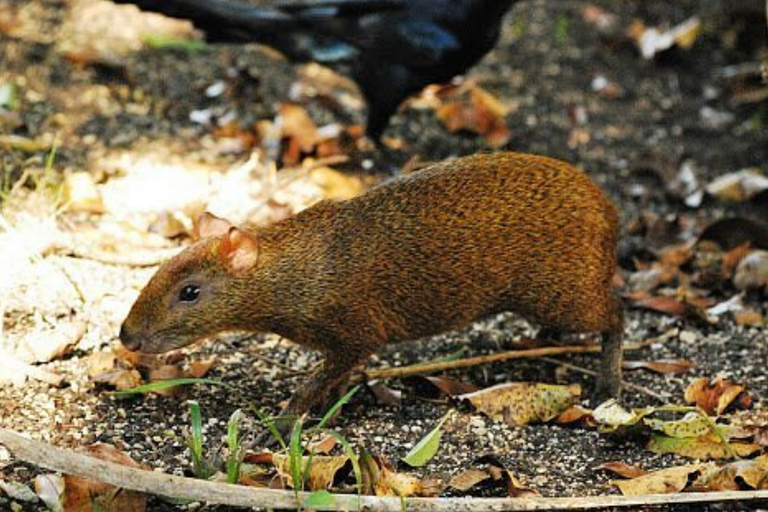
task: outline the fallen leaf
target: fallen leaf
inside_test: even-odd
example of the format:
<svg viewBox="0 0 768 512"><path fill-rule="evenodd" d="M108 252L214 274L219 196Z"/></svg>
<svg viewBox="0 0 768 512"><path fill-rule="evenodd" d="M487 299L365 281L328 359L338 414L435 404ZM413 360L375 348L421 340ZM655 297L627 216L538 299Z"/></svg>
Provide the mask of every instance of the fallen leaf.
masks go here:
<svg viewBox="0 0 768 512"><path fill-rule="evenodd" d="M509 497L517 498L520 497L534 497L540 495L535 491L523 486L514 474L504 467L496 466L491 466L490 472L494 480L500 481L504 483Z"/></svg>
<svg viewBox="0 0 768 512"><path fill-rule="evenodd" d="M648 474L648 472L637 466L617 461L610 461L595 467L594 470L604 470L612 472L624 478L636 478Z"/></svg>
<svg viewBox="0 0 768 512"><path fill-rule="evenodd" d="M361 178L357 176L342 173L329 167L321 167L313 169L310 173L310 178L323 189L324 195L328 199L345 200L358 196L365 192L367 188Z"/></svg>
<svg viewBox="0 0 768 512"><path fill-rule="evenodd" d="M283 160L286 165L295 165L301 162L302 154L306 154L311 153L318 139L317 134L317 127L310 117L306 110L300 105L292 103L283 103L280 107L275 123L280 129L281 137L287 141L283 152Z"/></svg>
<svg viewBox="0 0 768 512"><path fill-rule="evenodd" d="M629 31L630 36L634 39L642 55L646 59L652 59L658 54L668 50L675 46L685 49L689 48L693 45L701 31L701 21L696 17L692 17L680 24L668 30L663 30L653 27L645 27L637 22L631 25Z"/></svg>
<svg viewBox="0 0 768 512"><path fill-rule="evenodd" d="M736 490L755 490L768 488L768 458L764 455L751 460L740 460L718 468L714 468L704 474L691 485L690 490L697 492Z"/></svg>
<svg viewBox="0 0 768 512"><path fill-rule="evenodd" d="M383 457L376 457L367 452L362 452L360 456L360 463L363 479L363 493L368 494L374 494L378 496L437 496L441 491L443 486L439 481L430 479L422 480L413 475L395 472Z"/></svg>
<svg viewBox="0 0 768 512"><path fill-rule="evenodd" d="M61 200L65 208L70 211L94 213L103 213L105 209L101 194L90 173L86 172L75 172L65 176L61 191Z"/></svg>
<svg viewBox="0 0 768 512"><path fill-rule="evenodd" d="M164 365L160 367L152 370L148 374L147 382L149 383L179 379L184 377L185 375L180 367L173 365ZM177 395L181 390L183 386L173 386L162 389L158 389L153 392L159 395L168 397Z"/></svg>
<svg viewBox="0 0 768 512"><path fill-rule="evenodd" d="M514 425L523 425L533 422L545 422L553 419L573 404L582 392L578 385L566 386L521 382L523 383L506 383L459 396L459 400L467 400L479 411L498 421L502 421Z"/></svg>
<svg viewBox="0 0 768 512"><path fill-rule="evenodd" d="M63 512L62 501L65 486L64 477L57 474L39 474L33 480L35 492L41 501L53 512Z"/></svg>
<svg viewBox="0 0 768 512"><path fill-rule="evenodd" d="M337 456L315 455L312 458L308 476L305 476L308 490L313 491L331 488L335 482L343 479L352 471L352 464L348 457L344 456ZM291 461L289 455L279 454L272 454L272 463L287 486L293 487L293 480L291 474ZM309 459L308 455L301 458L301 465L302 471L306 471L307 465Z"/></svg>
<svg viewBox="0 0 768 512"><path fill-rule="evenodd" d="M636 495L670 493L677 493L685 489L688 483L711 468L716 467L710 463L701 463L669 468L649 473L645 475L627 480L610 480L611 485L617 487L623 495Z"/></svg>
<svg viewBox="0 0 768 512"><path fill-rule="evenodd" d="M319 441L313 444L308 446L307 449L310 453L325 455L329 454L337 444L337 440L333 435L328 435Z"/></svg>
<svg viewBox="0 0 768 512"><path fill-rule="evenodd" d="M686 373L693 367L693 363L689 360L671 359L661 359L654 361L624 361L623 368L628 370L641 369L647 369L660 374L673 374Z"/></svg>
<svg viewBox="0 0 768 512"><path fill-rule="evenodd" d="M741 290L759 290L768 288L768 251L762 250L757 250L751 252L740 261L736 268L733 279L734 286Z"/></svg>
<svg viewBox="0 0 768 512"><path fill-rule="evenodd" d="M432 399L440 399L446 397L452 397L477 391L477 387L470 383L442 376L415 376L404 380L407 384L415 388L416 393L420 396Z"/></svg>
<svg viewBox="0 0 768 512"><path fill-rule="evenodd" d="M448 483L448 487L464 492L465 492L482 482L485 482L491 479L491 475L487 471L476 469L469 469L453 476Z"/></svg>
<svg viewBox="0 0 768 512"><path fill-rule="evenodd" d="M454 133L464 129L483 136L490 146L499 148L509 141L511 133L504 120L508 110L492 94L476 85L470 84L461 93L446 100L437 110L437 116L449 132ZM466 90L470 91L467 99Z"/></svg>
<svg viewBox="0 0 768 512"><path fill-rule="evenodd" d="M706 187L706 192L711 195L723 201L736 202L742 202L748 200L757 194L768 189L768 178L762 174L759 168L750 168L719 176Z"/></svg>
<svg viewBox="0 0 768 512"><path fill-rule="evenodd" d="M728 442L724 443L722 438L710 432L697 437L671 437L654 433L646 447L649 451L660 454L671 453L690 458L701 460L746 457L753 454L761 449L760 445L750 443Z"/></svg>
<svg viewBox="0 0 768 512"><path fill-rule="evenodd" d="M441 428L450 415L450 413L442 417L437 425L413 447L401 460L412 467L421 467L431 460L435 455L439 448L441 437Z"/></svg>
<svg viewBox="0 0 768 512"><path fill-rule="evenodd" d="M146 495L138 492L124 489L118 489L111 485L65 474L64 494L63 501L66 512L89 512L96 510L107 512L117 512L128 511L143 512L146 508ZM98 459L134 468L142 468L142 466L134 461L125 453L110 445L102 443L97 443L86 447L83 451L89 455Z"/></svg>
<svg viewBox="0 0 768 512"><path fill-rule="evenodd" d="M367 383L368 388L373 394L377 402L382 405L393 407L400 407L402 403L402 393L400 390L396 390L389 387L382 380L375 380Z"/></svg>
<svg viewBox="0 0 768 512"><path fill-rule="evenodd" d="M733 313L734 320L737 325L756 327L765 327L765 319L761 313L752 309L745 309Z"/></svg>
<svg viewBox="0 0 768 512"><path fill-rule="evenodd" d="M592 413L594 411L577 404L570 407L560 414L555 420L556 423L561 424L568 424L576 422L580 422L584 424L594 426L595 422Z"/></svg>
<svg viewBox="0 0 768 512"><path fill-rule="evenodd" d="M212 355L209 359L201 360L194 361L189 364L189 368L187 372L183 375L185 376L196 378L202 378L206 376L217 361L217 357Z"/></svg>
<svg viewBox="0 0 768 512"><path fill-rule="evenodd" d="M719 416L731 405L737 408L744 409L750 408L752 404L752 398L743 385L719 377L713 380L706 378L699 378L692 381L686 389L684 395L685 403L694 404L710 414Z"/></svg>

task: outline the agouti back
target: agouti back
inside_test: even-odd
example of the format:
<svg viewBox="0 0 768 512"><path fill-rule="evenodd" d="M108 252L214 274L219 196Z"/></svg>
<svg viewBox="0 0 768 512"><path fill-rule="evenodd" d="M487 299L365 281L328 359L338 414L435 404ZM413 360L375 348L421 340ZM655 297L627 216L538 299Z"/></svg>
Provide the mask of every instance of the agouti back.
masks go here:
<svg viewBox="0 0 768 512"><path fill-rule="evenodd" d="M122 343L131 350L163 353L225 330L269 331L325 353L325 366L292 397L286 412L300 413L319 403L352 369L385 344L424 337L458 328L497 312L514 311L546 328L564 333L603 333L603 351L598 391L605 397L619 394L623 311L610 286L615 267L618 219L616 210L595 182L566 163L545 157L511 153L492 153L450 160L381 184L359 197L340 202L324 201L268 228L237 227L205 213L198 228L203 238L163 265L142 291L119 332Z"/></svg>

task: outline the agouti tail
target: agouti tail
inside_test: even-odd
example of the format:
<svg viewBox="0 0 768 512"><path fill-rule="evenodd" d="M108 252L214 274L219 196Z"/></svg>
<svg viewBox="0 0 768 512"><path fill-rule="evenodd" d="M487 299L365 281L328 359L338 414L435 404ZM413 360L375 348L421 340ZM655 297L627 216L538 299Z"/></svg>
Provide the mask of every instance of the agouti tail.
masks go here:
<svg viewBox="0 0 768 512"><path fill-rule="evenodd" d="M611 281L615 268L618 219L616 209L593 181L566 163L545 157L510 153L495 153L455 159L389 181L356 198L341 202L325 201L268 228L235 227L209 214L202 217L199 229L204 238L163 265L142 292L120 330L120 339L128 349L150 352L165 352L225 330L270 331L326 354L325 367L292 397L287 412L301 413L317 403L358 364L387 343L415 339L462 327L477 319L502 311L514 311L550 330L566 333L603 333L603 350L598 391L604 396L617 396L620 384L622 307L611 291Z"/></svg>

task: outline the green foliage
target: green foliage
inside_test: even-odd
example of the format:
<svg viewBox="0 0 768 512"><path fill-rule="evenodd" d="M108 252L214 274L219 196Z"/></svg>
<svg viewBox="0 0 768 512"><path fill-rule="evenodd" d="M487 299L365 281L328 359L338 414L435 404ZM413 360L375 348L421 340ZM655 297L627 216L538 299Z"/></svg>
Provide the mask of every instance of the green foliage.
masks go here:
<svg viewBox="0 0 768 512"><path fill-rule="evenodd" d="M401 460L410 466L415 467L419 467L423 466L433 458L439 449L441 437L441 428L452 412L449 412L440 419L436 427L433 429L414 446Z"/></svg>
<svg viewBox="0 0 768 512"><path fill-rule="evenodd" d="M200 406L197 401L191 400L188 401L191 425L191 431L187 441L188 443L193 464L194 472L197 478L206 479L210 476L208 469L205 464L203 458L203 448L202 419Z"/></svg>
<svg viewBox="0 0 768 512"><path fill-rule="evenodd" d="M244 446L239 443L239 424L243 416L242 410L238 409L232 413L228 422L228 430L227 439L229 451L227 461L227 482L231 484L236 484L239 479L241 466L245 450Z"/></svg>
<svg viewBox="0 0 768 512"><path fill-rule="evenodd" d="M112 392L116 397L122 397L162 390L183 385L200 384L225 385L223 382L217 379L193 378L181 378L177 379L172 379L157 381L126 390Z"/></svg>

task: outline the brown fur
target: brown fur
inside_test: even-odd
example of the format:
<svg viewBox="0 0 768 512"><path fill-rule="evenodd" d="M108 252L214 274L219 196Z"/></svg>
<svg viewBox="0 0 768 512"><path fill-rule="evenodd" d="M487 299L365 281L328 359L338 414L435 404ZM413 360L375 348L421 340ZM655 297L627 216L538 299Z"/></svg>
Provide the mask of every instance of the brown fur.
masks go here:
<svg viewBox="0 0 768 512"><path fill-rule="evenodd" d="M225 330L271 331L326 354L326 366L294 396L288 410L301 413L316 403L354 367L385 344L423 337L461 327L496 312L514 311L550 330L574 333L599 332L605 334L600 386L603 395L617 395L620 381L622 310L610 287L615 267L618 219L616 210L596 184L566 163L543 157L506 152L453 159L387 182L354 199L341 202L323 202L269 228L238 230L201 240L162 266L140 295L123 326L120 339L130 348L160 353ZM201 287L200 300L192 305L177 301L179 290L189 282Z"/></svg>

